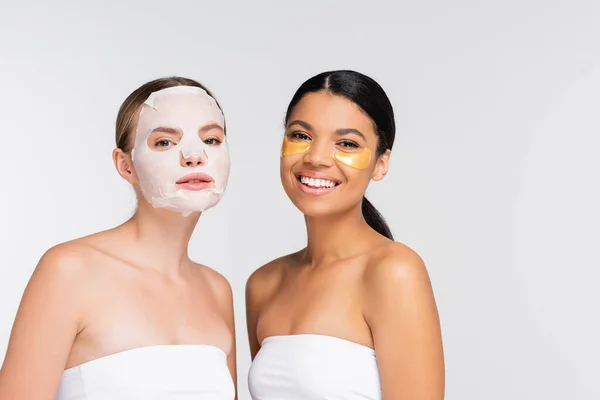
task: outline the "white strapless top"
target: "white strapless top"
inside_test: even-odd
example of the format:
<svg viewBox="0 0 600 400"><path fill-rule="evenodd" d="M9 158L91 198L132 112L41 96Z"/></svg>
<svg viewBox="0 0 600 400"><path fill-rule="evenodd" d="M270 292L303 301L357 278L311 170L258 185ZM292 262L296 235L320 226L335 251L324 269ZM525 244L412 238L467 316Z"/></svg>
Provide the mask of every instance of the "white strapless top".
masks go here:
<svg viewBox="0 0 600 400"><path fill-rule="evenodd" d="M128 350L90 361L64 371L55 400L197 400L233 400L235 396L235 388L227 363L227 355L219 348L209 345L154 345Z"/></svg>
<svg viewBox="0 0 600 400"><path fill-rule="evenodd" d="M258 353L254 359L250 369L248 379L249 389L253 400L360 400L382 400L382 394L378 367L374 349L342 339L329 336L313 334L295 334L297 335L273 336L265 338Z"/></svg>

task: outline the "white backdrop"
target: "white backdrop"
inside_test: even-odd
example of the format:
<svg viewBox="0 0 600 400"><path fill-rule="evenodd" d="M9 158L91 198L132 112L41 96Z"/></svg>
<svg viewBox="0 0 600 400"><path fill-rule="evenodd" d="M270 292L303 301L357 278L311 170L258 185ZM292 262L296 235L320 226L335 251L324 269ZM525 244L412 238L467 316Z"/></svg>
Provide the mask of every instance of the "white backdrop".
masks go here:
<svg viewBox="0 0 600 400"><path fill-rule="evenodd" d="M356 69L378 80L392 99L399 120L389 177L369 188L369 197L389 221L396 237L419 252L428 265L441 315L447 366L447 400L562 399L600 399L598 359L600 355L598 307L600 220L599 156L600 100L600 5L598 1L508 0L484 3L474 0L398 2L301 1L206 2L146 1L36 4L3 0L0 10L0 117L3 141L0 222L0 361L3 356L21 293L40 255L53 244L117 225L130 215L135 204L132 190L117 176L111 161L116 113L121 102L132 90L149 79L176 74L198 79L214 91L225 110L233 164L228 192L222 202L203 216L190 244L191 257L224 273L234 289L237 330L240 400L249 399L245 377L250 364L244 316L244 284L251 271L269 260L303 246L305 238L303 219L284 194L278 176L279 149L284 111L295 89L308 77L328 69Z"/></svg>

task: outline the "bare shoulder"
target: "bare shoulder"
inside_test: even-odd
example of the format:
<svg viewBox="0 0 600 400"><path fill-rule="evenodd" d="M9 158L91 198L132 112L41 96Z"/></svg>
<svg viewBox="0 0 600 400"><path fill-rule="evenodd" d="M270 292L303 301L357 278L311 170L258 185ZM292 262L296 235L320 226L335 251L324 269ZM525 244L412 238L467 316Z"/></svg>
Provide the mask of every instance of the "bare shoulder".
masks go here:
<svg viewBox="0 0 600 400"><path fill-rule="evenodd" d="M216 270L212 268L202 264L194 263L194 267L197 273L201 275L211 288L213 292L220 300L229 301L232 297L232 289L230 284L227 278Z"/></svg>
<svg viewBox="0 0 600 400"><path fill-rule="evenodd" d="M77 241L72 241L53 246L42 255L31 276L24 290L22 303L25 308L38 297L45 298L48 308L53 304L61 304L61 307L73 307L81 312L85 309L89 295L93 291L89 289L97 280L93 278L95 250Z"/></svg>
<svg viewBox="0 0 600 400"><path fill-rule="evenodd" d="M88 272L90 268L90 262L94 256L94 249L77 240L56 245L47 250L42 256L34 271L34 275L43 275L46 277L51 277L62 280L70 280L84 277Z"/></svg>
<svg viewBox="0 0 600 400"><path fill-rule="evenodd" d="M286 267L294 263L298 256L298 252L280 257L269 262L256 269L249 277L246 284L246 294L247 298L265 297L269 297L278 286L284 276Z"/></svg>
<svg viewBox="0 0 600 400"><path fill-rule="evenodd" d="M263 265L257 269L251 274L246 283L245 297L246 303L246 315L248 335L252 359L256 356L260 347L257 335L257 329L260 316L266 304L276 295L281 284L285 276L285 272L288 266L293 264L298 258L298 253L294 253L273 260Z"/></svg>
<svg viewBox="0 0 600 400"><path fill-rule="evenodd" d="M13 325L5 358L0 374L0 398L48 398L50 392L55 392L60 375L67 361L70 350L77 334L85 328L85 311L91 291L87 290L92 279L88 279L90 253L94 251L76 241L57 245L46 251L42 256L32 274L22 296ZM33 388L28 383L32 378L36 381Z"/></svg>
<svg viewBox="0 0 600 400"><path fill-rule="evenodd" d="M391 242L380 249L371 256L363 276L365 286L370 290L376 291L388 287L392 289L397 289L408 286L421 286L428 287L430 283L429 275L425 264L421 256L412 249L404 244L396 242Z"/></svg>
<svg viewBox="0 0 600 400"><path fill-rule="evenodd" d="M382 391L384 398L443 399L444 387L444 361L439 314L426 267L423 260L415 251L400 243L391 243L373 252L369 264L364 271L364 301L363 315L371 331L380 371Z"/></svg>

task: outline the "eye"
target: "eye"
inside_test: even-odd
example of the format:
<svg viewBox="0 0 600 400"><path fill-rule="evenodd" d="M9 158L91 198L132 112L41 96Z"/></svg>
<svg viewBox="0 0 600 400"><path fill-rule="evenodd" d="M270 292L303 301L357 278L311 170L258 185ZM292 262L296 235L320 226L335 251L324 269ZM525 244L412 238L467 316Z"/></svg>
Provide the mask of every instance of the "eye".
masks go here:
<svg viewBox="0 0 600 400"><path fill-rule="evenodd" d="M302 132L298 132L292 132L290 135L291 138L303 141L306 141L311 140L310 136Z"/></svg>
<svg viewBox="0 0 600 400"><path fill-rule="evenodd" d="M174 145L176 144L171 141L166 139L163 139L156 141L154 145L157 147L169 147L170 145Z"/></svg>
<svg viewBox="0 0 600 400"><path fill-rule="evenodd" d="M346 141L339 142L338 144L339 146L344 148L355 149L360 147L358 144L352 141L344 140Z"/></svg>
<svg viewBox="0 0 600 400"><path fill-rule="evenodd" d="M204 142L205 144L213 146L217 146L221 144L222 143L219 139L215 138L208 138L204 140Z"/></svg>

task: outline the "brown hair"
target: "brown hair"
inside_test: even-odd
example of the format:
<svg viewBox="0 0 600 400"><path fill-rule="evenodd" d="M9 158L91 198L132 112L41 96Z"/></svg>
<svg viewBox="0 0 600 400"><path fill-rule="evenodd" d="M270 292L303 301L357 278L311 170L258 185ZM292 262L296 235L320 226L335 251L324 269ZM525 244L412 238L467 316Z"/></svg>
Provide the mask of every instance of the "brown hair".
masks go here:
<svg viewBox="0 0 600 400"><path fill-rule="evenodd" d="M193 86L202 88L214 99L220 109L222 109L218 102L210 91L200 83L194 80L177 76L171 76L153 80L144 84L130 94L121 105L119 109L116 121L116 146L125 152L130 152L132 145L131 137L134 117L137 110L153 92L176 86Z"/></svg>

